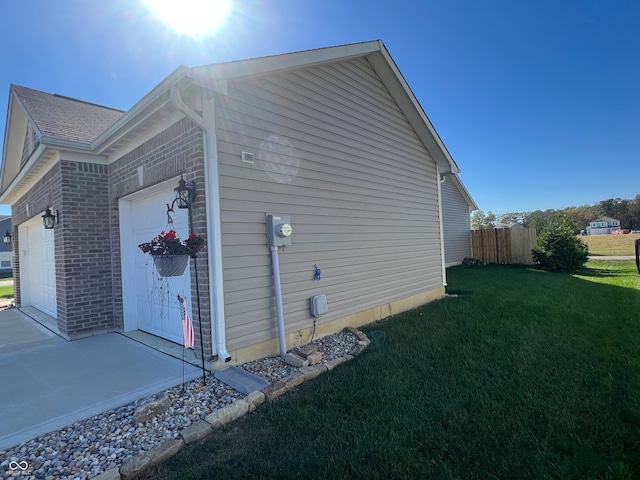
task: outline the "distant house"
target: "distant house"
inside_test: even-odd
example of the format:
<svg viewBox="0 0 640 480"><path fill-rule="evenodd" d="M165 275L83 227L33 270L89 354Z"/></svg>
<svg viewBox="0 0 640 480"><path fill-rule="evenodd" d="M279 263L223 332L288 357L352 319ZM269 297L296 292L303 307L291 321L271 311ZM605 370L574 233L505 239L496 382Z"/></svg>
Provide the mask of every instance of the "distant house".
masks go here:
<svg viewBox="0 0 640 480"><path fill-rule="evenodd" d="M10 241L6 243L4 241L0 243L0 273L12 272L12 247ZM0 216L0 236L5 236L11 232L11 218L8 216ZM10 236L6 238L10 238Z"/></svg>
<svg viewBox="0 0 640 480"><path fill-rule="evenodd" d="M494 228L499 229L524 229L525 227L518 223L502 223L500 224L496 224Z"/></svg>
<svg viewBox="0 0 640 480"><path fill-rule="evenodd" d="M604 216L593 221L589 223L591 224L587 227L587 234L590 235L610 234L614 231L618 231L620 228L620 222L619 220Z"/></svg>

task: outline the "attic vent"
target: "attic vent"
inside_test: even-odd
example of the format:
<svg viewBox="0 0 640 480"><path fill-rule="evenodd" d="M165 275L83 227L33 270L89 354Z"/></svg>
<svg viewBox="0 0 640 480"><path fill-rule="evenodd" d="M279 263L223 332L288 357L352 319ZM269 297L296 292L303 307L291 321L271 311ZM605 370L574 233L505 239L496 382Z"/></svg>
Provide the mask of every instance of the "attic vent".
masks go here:
<svg viewBox="0 0 640 480"><path fill-rule="evenodd" d="M254 154L252 153L246 152L242 152L241 155L242 161L246 163L250 163L253 164L254 162Z"/></svg>

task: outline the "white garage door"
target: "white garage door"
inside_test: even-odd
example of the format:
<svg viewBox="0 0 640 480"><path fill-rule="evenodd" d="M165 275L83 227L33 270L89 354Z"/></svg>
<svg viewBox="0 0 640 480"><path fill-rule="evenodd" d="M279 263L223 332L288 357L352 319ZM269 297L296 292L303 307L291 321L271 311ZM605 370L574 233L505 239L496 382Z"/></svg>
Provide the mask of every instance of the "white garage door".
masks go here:
<svg viewBox="0 0 640 480"><path fill-rule="evenodd" d="M21 249L20 253L21 279L21 302L23 306L32 306L55 318L57 317L55 262L54 235L54 229L44 229L41 218L37 217L20 226L20 233ZM21 245L23 241L26 248Z"/></svg>
<svg viewBox="0 0 640 480"><path fill-rule="evenodd" d="M180 306L176 296L181 295L187 299L187 305L191 305L189 266L182 276L162 278L158 276L151 257L138 248L139 244L150 240L161 232L172 228L168 223L166 204L174 201L173 183L170 188L137 198L125 203L121 203L121 208L128 208L128 217L127 225L121 225L121 229L128 230L128 235L123 235L122 249L123 253L123 298L126 330L138 329L178 343L183 343ZM174 221L173 228L181 239L188 237L188 211L176 208L171 215Z"/></svg>

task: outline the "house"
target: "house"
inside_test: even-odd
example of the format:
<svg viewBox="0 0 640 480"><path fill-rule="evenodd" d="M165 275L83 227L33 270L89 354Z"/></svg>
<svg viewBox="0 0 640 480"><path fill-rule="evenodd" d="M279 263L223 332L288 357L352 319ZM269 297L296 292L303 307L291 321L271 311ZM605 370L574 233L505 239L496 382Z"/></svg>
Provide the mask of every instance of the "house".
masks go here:
<svg viewBox="0 0 640 480"><path fill-rule="evenodd" d="M464 259L472 256L471 237L471 213L478 208L471 196L457 175L446 175L441 185L442 202L443 232L445 263L447 267L461 264Z"/></svg>
<svg viewBox="0 0 640 480"><path fill-rule="evenodd" d="M590 235L611 234L611 233L620 229L620 221L616 219L609 217L605 216L592 221L587 228L587 234Z"/></svg>
<svg viewBox="0 0 640 480"><path fill-rule="evenodd" d="M12 263L11 232L11 216L0 216L0 233L3 237L3 242L0 243L0 273L6 274L12 271Z"/></svg>
<svg viewBox="0 0 640 480"><path fill-rule="evenodd" d="M381 41L362 43L192 68L181 66L126 112L11 85L0 177L0 203L11 205L17 306L32 306L50 315L60 334L70 340L104 332L141 333L180 344L183 339L176 293L186 297L197 332L202 321L202 350L212 369L226 362L240 363L279 352L284 341L287 349L349 326L362 325L445 296L444 216L459 214L466 218L458 227L451 217L451 239L462 231L472 202L458 178L458 168ZM184 238L189 232L186 212L177 209L169 216L167 211L180 177L195 184L196 195L192 205L193 232L207 236L207 247L182 277L159 278L148 256L137 245L172 227ZM267 215L291 219L287 246L268 247ZM453 186L463 200L458 207L445 208L442 200ZM311 315L310 298L326 298L327 311ZM52 229L45 229L41 221L47 211L56 219Z"/></svg>

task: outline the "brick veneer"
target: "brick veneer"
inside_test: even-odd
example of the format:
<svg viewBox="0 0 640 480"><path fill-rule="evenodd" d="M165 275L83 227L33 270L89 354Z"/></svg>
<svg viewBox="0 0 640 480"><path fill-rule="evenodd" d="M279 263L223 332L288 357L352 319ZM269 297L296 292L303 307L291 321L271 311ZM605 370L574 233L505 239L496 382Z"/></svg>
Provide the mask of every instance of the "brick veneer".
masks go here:
<svg viewBox="0 0 640 480"><path fill-rule="evenodd" d="M109 207L111 226L111 239L114 262L113 269L114 307L115 323L118 329L124 329L121 271L119 261L121 250L118 199L158 183L184 174L186 180L195 180L197 187L197 197L193 207L194 232L198 234L205 234L206 228L203 140L202 132L190 119L183 119L111 164L109 168L109 182L110 186ZM211 359L212 345L210 321L208 265L205 251L197 260L200 294L201 313L205 358ZM195 273L192 267L191 278L192 318L196 332L196 355L200 354L196 288ZM139 167L143 167L144 186L140 186L137 173ZM176 213L187 215L186 211Z"/></svg>
<svg viewBox="0 0 640 480"><path fill-rule="evenodd" d="M111 281L111 255L109 245L110 232L108 223L101 222L104 218L108 202L108 178L106 165L67 161L59 162L25 195L13 205L12 212L14 223L14 254L18 260L15 268L16 300L18 306L22 304L19 261L20 251L19 225L34 216L40 216L49 205L60 212L59 223L54 229L56 276L57 322L60 333L70 339L115 329L112 304L113 292Z"/></svg>
<svg viewBox="0 0 640 480"><path fill-rule="evenodd" d="M21 306L19 254L20 244L18 225L43 212L49 205L60 211L60 222L54 229L58 329L63 335L71 339L103 332L123 330L122 279L120 259L121 248L118 203L119 198L183 174L187 180L195 180L198 187L198 195L193 208L194 231L200 235L206 232L203 141L202 131L191 120L183 119L108 166L89 162L60 161L25 195L14 204L12 210L13 237L15 291L16 303ZM203 254L196 260L200 287L202 327L206 359L211 359L212 345L210 322L209 286L207 256ZM198 333L195 272L191 268L192 314L194 325ZM141 165L144 169L144 186L139 186L137 171ZM196 334L196 353L199 354L199 334Z"/></svg>
<svg viewBox="0 0 640 480"><path fill-rule="evenodd" d="M22 298L20 286L21 271L20 266L20 243L19 230L18 226L36 215L41 215L48 206L59 204L61 197L61 171L60 164L57 164L42 177L30 191L12 205L12 220L13 236L12 240L14 257L14 267L13 271L15 290L14 294L16 305L22 306ZM66 334L66 328L58 312L58 322L61 333ZM54 241L57 241L61 229L54 229ZM60 223L64 226L64 221Z"/></svg>

